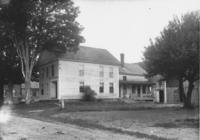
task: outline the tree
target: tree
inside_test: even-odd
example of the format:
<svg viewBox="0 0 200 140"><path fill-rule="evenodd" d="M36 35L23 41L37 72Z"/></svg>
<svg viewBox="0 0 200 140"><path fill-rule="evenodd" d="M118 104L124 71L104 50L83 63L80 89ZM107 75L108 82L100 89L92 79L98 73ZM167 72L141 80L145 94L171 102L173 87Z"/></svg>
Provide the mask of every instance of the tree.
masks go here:
<svg viewBox="0 0 200 140"><path fill-rule="evenodd" d="M200 12L193 12L185 14L181 19L176 17L171 21L169 23L167 27L162 31L160 36L155 39L155 42L151 41L144 54L145 62L147 70L149 76L160 74L166 78L174 77L179 80L179 88L180 94L183 100L185 107L191 107L191 99L192 91L194 86L194 82L199 79L199 49L200 17ZM187 93L184 93L183 86L184 80L189 82Z"/></svg>
<svg viewBox="0 0 200 140"><path fill-rule="evenodd" d="M8 85L9 91L9 96L12 100L12 97L13 83L20 84L21 84L23 80L20 68L19 58L16 51L12 46L12 42L11 42L5 38L4 39L1 35L3 35L0 33L0 68L0 107L3 103L4 99L4 90L3 86L6 84Z"/></svg>
<svg viewBox="0 0 200 140"><path fill-rule="evenodd" d="M15 48L20 59L20 64L23 76L25 81L26 103L30 103L30 85L32 73L34 67L37 63L39 58L42 51L46 49L50 51L61 53L67 51L76 51L80 43L84 41L83 37L80 34L82 27L75 20L79 13L78 9L71 0L11 0L9 4L1 8L0 13L0 32L5 36L11 40Z"/></svg>

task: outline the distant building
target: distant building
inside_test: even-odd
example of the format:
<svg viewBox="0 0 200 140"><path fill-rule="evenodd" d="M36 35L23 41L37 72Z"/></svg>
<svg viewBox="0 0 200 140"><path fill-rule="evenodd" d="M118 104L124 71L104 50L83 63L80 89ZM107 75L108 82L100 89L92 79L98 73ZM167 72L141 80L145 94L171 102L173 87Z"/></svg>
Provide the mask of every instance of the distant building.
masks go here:
<svg viewBox="0 0 200 140"><path fill-rule="evenodd" d="M155 102L164 103L174 104L181 103L179 93L179 84L178 80L177 80L173 78L168 79L164 79L160 76L155 77L157 78L154 77L154 84L155 82L154 88L154 92ZM192 95L191 101L193 105L198 105L199 103L199 81L197 81L194 83L194 87ZM184 83L184 91L186 94L188 86L188 82L186 80Z"/></svg>
<svg viewBox="0 0 200 140"><path fill-rule="evenodd" d="M13 86L12 95L10 95L8 87L8 85L4 85L4 100L9 100L9 99L11 96L14 103L20 102L19 101L20 99L25 98L26 94L25 93L25 85L23 84L14 84ZM31 94L33 97L37 97L39 94L39 83L37 82L31 82Z"/></svg>

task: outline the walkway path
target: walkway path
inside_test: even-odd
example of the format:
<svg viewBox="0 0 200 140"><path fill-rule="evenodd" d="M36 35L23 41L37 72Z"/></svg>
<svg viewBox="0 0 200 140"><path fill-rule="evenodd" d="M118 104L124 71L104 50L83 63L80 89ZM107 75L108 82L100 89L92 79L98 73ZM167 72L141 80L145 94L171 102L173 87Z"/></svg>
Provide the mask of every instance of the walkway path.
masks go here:
<svg viewBox="0 0 200 140"><path fill-rule="evenodd" d="M114 139L121 140L125 140L139 139L125 135L122 135L106 131L91 129L83 128L76 126L68 124L55 123L45 122L28 118L24 118L15 116L13 116L11 120L6 124L0 124L0 135L3 140L36 140L40 139L47 140L109 140Z"/></svg>

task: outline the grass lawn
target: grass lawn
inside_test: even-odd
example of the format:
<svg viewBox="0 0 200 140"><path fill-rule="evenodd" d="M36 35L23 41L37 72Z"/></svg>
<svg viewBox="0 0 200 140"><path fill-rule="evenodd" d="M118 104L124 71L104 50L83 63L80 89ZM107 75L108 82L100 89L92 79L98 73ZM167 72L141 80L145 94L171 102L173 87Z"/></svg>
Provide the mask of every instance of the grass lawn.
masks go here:
<svg viewBox="0 0 200 140"><path fill-rule="evenodd" d="M122 102L97 102L93 103L89 102L66 102L65 106L66 108L61 110L55 102L40 102L29 105L18 105L13 108L17 114L41 120L48 121L67 123L74 124L83 127L111 131L117 133L133 136L137 136L138 138L142 138L155 140L157 139L161 140L172 139L198 139L198 129L199 125L198 110L199 109L187 110L180 108L160 108L152 109L158 105L150 103L133 103L129 104Z"/></svg>

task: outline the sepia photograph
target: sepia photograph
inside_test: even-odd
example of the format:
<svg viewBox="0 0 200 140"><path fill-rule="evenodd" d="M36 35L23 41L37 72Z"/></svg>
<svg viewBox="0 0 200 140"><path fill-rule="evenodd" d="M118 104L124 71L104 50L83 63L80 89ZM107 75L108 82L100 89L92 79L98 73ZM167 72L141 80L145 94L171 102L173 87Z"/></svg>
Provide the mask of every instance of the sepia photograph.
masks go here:
<svg viewBox="0 0 200 140"><path fill-rule="evenodd" d="M200 64L200 0L195 0L0 0L0 140L199 140L200 131L199 126L199 91L200 85L199 80Z"/></svg>

